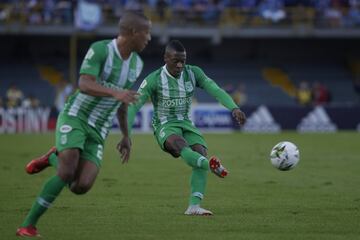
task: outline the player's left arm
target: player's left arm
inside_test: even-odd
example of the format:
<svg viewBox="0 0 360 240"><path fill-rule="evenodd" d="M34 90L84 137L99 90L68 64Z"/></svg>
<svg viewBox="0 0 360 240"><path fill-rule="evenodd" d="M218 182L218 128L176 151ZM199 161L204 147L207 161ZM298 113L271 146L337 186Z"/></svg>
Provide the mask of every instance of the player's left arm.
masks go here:
<svg viewBox="0 0 360 240"><path fill-rule="evenodd" d="M145 78L141 84L138 90L139 96L137 100L138 101L134 103L129 105L128 111L128 115L127 124L129 126L130 130L130 135L132 130L132 129L136 116L137 113L140 109L147 101L153 94L154 90L154 85L153 83L155 79L150 75Z"/></svg>
<svg viewBox="0 0 360 240"><path fill-rule="evenodd" d="M218 102L219 102L228 109L232 112L232 115L239 125L243 125L245 123L246 119L245 113L241 111L239 107L234 101L231 96L216 84L216 82L211 79L198 67L193 66L192 69L193 70L197 85L201 88L205 90L207 92L212 96L216 98Z"/></svg>
<svg viewBox="0 0 360 240"><path fill-rule="evenodd" d="M117 145L117 149L121 155L122 163L127 163L130 157L131 145L131 140L129 136L128 126L127 117L128 108L128 104L123 103L118 109L117 112L117 116L119 123L120 129L122 133L123 137L119 143Z"/></svg>

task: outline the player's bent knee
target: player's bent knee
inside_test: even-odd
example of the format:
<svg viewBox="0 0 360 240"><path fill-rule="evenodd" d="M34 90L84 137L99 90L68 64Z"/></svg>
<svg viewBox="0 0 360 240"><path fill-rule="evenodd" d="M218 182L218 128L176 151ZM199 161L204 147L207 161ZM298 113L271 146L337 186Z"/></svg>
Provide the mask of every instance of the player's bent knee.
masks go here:
<svg viewBox="0 0 360 240"><path fill-rule="evenodd" d="M76 194L79 195L87 193L91 188L91 185L83 184L73 184L70 188L71 191Z"/></svg>
<svg viewBox="0 0 360 240"><path fill-rule="evenodd" d="M177 158L181 156L180 152L175 150L171 150L173 151L167 151L175 158Z"/></svg>
<svg viewBox="0 0 360 240"><path fill-rule="evenodd" d="M174 158L177 158L181 156L181 151L183 148L188 146L188 145L185 139L179 136L175 135L170 135L172 136L169 136L165 143L165 148L167 152L171 154Z"/></svg>
<svg viewBox="0 0 360 240"><path fill-rule="evenodd" d="M73 171L61 171L59 170L57 174L64 182L69 183L73 182L75 178L75 172Z"/></svg>

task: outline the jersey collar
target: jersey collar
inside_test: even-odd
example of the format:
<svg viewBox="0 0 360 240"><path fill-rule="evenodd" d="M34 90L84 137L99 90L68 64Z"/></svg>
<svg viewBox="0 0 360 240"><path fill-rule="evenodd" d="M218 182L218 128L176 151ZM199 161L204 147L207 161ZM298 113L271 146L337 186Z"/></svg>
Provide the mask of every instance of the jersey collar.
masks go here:
<svg viewBox="0 0 360 240"><path fill-rule="evenodd" d="M169 73L166 67L166 63L162 68L163 68L163 70L167 76L171 77L172 78L177 80L181 78L182 78L183 72L185 70L182 71L180 76L177 78L176 78Z"/></svg>
<svg viewBox="0 0 360 240"><path fill-rule="evenodd" d="M128 59L126 60L124 60L121 56L121 55L117 46L116 39L116 38L112 40L112 43L115 50L115 52L119 58L123 61L127 61L127 60L131 59L133 53L132 51Z"/></svg>

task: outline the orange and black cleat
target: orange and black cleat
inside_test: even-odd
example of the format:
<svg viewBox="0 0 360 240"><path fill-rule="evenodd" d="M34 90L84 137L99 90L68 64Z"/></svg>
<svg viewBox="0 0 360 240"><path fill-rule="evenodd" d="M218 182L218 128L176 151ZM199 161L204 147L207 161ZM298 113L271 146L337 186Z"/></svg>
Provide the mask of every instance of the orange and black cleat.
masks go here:
<svg viewBox="0 0 360 240"><path fill-rule="evenodd" d="M35 227L31 225L30 225L26 227L21 227L17 229L16 234L16 236L29 237L41 237L41 236L37 231L36 227Z"/></svg>
<svg viewBox="0 0 360 240"><path fill-rule="evenodd" d="M49 161L49 157L52 153L56 153L57 150L56 147L52 147L46 154L38 158L34 159L27 164L25 169L28 174L35 174L42 171L43 170L49 166L50 166Z"/></svg>
<svg viewBox="0 0 360 240"><path fill-rule="evenodd" d="M209 163L210 169L213 173L219 177L223 178L227 176L228 174L228 172L226 168L222 166L222 165L219 159L215 156L213 156L212 158L211 156Z"/></svg>

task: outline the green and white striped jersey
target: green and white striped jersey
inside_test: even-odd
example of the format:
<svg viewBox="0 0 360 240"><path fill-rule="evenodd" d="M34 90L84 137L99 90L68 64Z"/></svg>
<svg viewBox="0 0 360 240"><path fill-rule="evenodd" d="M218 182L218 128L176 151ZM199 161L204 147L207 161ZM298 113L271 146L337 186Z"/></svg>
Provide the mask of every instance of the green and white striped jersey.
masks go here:
<svg viewBox="0 0 360 240"><path fill-rule="evenodd" d="M128 113L128 122L130 127L134 120L136 113L144 104L150 98L153 104L154 109L154 113L152 121L154 129L158 128L159 126L172 121L181 121L186 120L191 121L190 110L194 93L196 87L202 88L217 99L223 105L230 110L238 107L229 95L223 90L198 67L186 64L179 78L175 78L167 71L166 65L148 75L143 81L138 91L140 95L138 101L134 104L130 105Z"/></svg>
<svg viewBox="0 0 360 240"><path fill-rule="evenodd" d="M95 76L97 80L96 81L103 86L115 89L130 89L142 71L143 66L143 62L137 53L133 52L127 60L122 59L117 47L116 39L111 40L104 40L93 43L89 49L84 59L80 70L80 74L87 74ZM101 135L105 139L112 125L113 119L121 103L118 101L111 97L96 97L77 91L66 102L63 112L65 114L76 117L94 127Z"/></svg>

